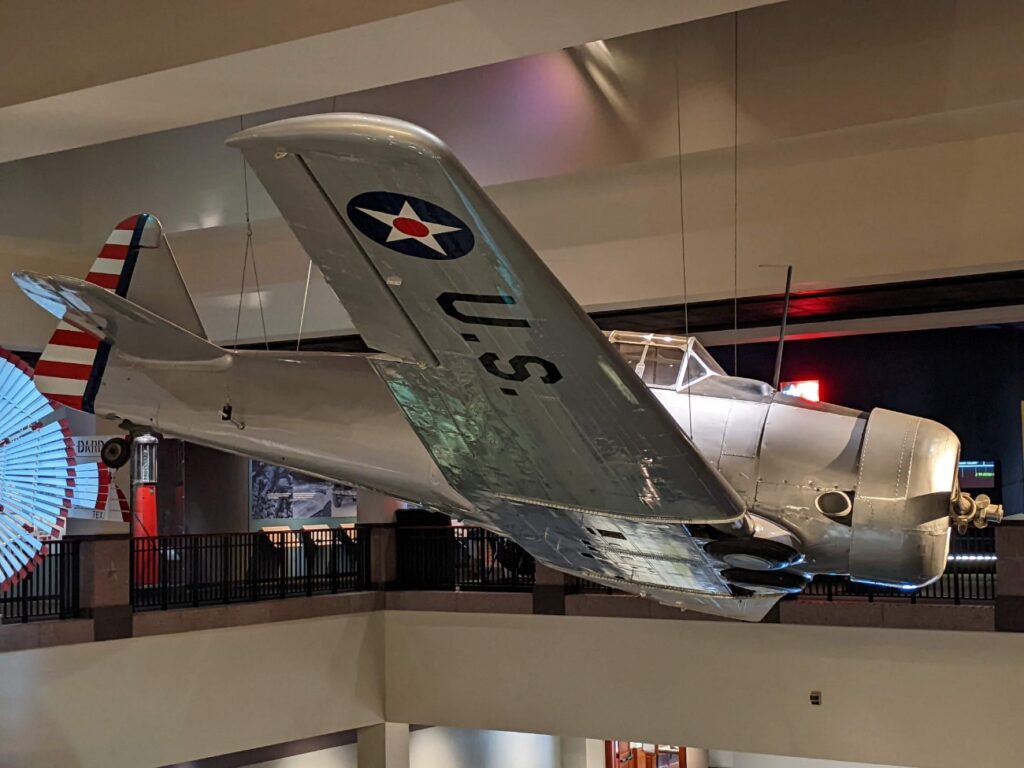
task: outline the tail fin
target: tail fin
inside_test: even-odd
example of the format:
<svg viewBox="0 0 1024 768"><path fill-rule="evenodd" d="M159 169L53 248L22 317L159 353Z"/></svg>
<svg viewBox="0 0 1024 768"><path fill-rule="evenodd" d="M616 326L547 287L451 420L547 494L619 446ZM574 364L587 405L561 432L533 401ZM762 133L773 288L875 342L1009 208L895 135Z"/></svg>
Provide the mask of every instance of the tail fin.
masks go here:
<svg viewBox="0 0 1024 768"><path fill-rule="evenodd" d="M86 282L126 299L164 318L193 335L206 339L204 330L158 220L150 214L139 214L121 221L111 233L86 277ZM53 401L85 412L93 412L95 399L109 356L110 344L62 320L46 346L36 367L35 380L38 388ZM41 302L34 291L28 294L58 317L63 317L64 309ZM26 285L18 281L28 293Z"/></svg>

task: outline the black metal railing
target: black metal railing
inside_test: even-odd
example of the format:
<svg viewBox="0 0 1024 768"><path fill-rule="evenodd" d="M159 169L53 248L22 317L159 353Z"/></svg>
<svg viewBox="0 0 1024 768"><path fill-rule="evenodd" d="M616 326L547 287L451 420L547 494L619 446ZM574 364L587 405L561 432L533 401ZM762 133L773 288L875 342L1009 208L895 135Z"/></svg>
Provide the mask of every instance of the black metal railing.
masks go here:
<svg viewBox="0 0 1024 768"><path fill-rule="evenodd" d="M567 580L567 592L570 594L627 594L620 590L592 581L583 577L575 576L569 576Z"/></svg>
<svg viewBox="0 0 1024 768"><path fill-rule="evenodd" d="M79 611L79 542L71 538L46 543L47 553L30 574L4 592L0 592L0 623L26 622L38 619L62 619L75 617Z"/></svg>
<svg viewBox="0 0 1024 768"><path fill-rule="evenodd" d="M996 597L997 577L994 527L982 529L971 528L964 534L953 533L950 543L949 559L945 573L939 580L920 589L909 591L852 581L848 577L832 576L819 576L805 589L802 595L830 600L838 598L884 599L898 599L911 602L926 601L952 602L958 605L964 602L993 601Z"/></svg>
<svg viewBox="0 0 1024 768"><path fill-rule="evenodd" d="M134 609L162 609L282 598L368 589L370 579L369 532L364 529L323 529L325 530L181 535L135 538L131 540L131 598Z"/></svg>
<svg viewBox="0 0 1024 768"><path fill-rule="evenodd" d="M458 526L454 527L438 526L434 527L400 527L395 530L397 570L395 588L411 590L454 590L525 591L533 588L535 577L535 563L533 558L518 545L508 539L482 528Z"/></svg>
<svg viewBox="0 0 1024 768"><path fill-rule="evenodd" d="M367 589L370 585L370 534L373 527L354 529L169 536L132 539L132 605L137 609L195 606ZM529 591L535 583L534 559L514 542L482 528L463 526L395 527L396 573L390 588L409 590ZM991 530L970 530L965 536L953 536L948 570L940 581L912 592L853 582L845 577L818 576L801 596L831 600L840 598L922 600L957 603L994 600L996 588L994 536ZM567 584L569 592L612 592L616 591L575 576ZM74 602L77 611L77 577ZM41 610L34 615L51 615Z"/></svg>

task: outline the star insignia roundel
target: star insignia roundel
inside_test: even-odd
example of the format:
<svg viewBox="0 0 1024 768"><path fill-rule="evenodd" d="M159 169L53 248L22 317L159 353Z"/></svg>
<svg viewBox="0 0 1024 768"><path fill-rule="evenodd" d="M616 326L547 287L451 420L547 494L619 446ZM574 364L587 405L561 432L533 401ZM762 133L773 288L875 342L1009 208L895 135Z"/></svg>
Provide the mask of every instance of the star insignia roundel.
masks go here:
<svg viewBox="0 0 1024 768"><path fill-rule="evenodd" d="M453 214L441 207L417 197L381 191L373 191L360 194L352 198L347 205L347 215L352 223L363 235L377 243L405 255L434 260L447 260L459 258L470 252L474 245L474 237L468 226Z"/></svg>

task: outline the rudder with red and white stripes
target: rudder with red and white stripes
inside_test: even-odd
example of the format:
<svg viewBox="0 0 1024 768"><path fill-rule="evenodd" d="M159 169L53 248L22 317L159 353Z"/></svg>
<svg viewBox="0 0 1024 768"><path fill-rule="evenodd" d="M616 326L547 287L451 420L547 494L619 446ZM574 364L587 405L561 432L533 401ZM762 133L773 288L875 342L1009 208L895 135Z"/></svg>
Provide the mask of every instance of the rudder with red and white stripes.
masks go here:
<svg viewBox="0 0 1024 768"><path fill-rule="evenodd" d="M154 311L198 335L205 335L156 216L143 213L125 219L112 230L86 277L87 281ZM94 403L110 352L110 345L62 320L46 346L35 369L35 382L40 391L55 402L82 411L93 412Z"/></svg>

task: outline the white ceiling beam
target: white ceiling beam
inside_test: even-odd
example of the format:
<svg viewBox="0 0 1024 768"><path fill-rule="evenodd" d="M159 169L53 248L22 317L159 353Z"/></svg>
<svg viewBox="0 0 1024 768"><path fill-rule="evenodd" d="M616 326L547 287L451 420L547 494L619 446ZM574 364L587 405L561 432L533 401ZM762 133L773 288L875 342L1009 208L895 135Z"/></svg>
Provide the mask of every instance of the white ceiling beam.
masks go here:
<svg viewBox="0 0 1024 768"><path fill-rule="evenodd" d="M449 72L778 2L774 0L646 0L637 3L618 0L465 0L339 30L0 108L0 162L38 155L270 109Z"/></svg>

